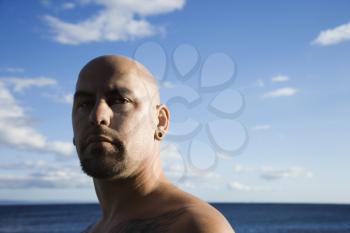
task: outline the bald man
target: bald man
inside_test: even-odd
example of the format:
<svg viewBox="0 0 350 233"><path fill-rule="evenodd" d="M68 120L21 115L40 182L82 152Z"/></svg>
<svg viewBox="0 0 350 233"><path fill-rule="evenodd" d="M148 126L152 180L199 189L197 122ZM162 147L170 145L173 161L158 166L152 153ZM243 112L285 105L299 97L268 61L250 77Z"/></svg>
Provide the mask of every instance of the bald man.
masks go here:
<svg viewBox="0 0 350 233"><path fill-rule="evenodd" d="M160 143L169 129L169 111L165 105L160 104L159 94L156 82L149 71L139 63L126 57L120 56L106 55L94 59L87 63L80 72L76 87L72 112L72 120L74 135L74 141L82 169L86 174L92 177L102 212L102 218L83 232L92 233L232 233L233 231L226 219L214 208L207 203L177 188L166 179L162 170L160 158Z"/></svg>

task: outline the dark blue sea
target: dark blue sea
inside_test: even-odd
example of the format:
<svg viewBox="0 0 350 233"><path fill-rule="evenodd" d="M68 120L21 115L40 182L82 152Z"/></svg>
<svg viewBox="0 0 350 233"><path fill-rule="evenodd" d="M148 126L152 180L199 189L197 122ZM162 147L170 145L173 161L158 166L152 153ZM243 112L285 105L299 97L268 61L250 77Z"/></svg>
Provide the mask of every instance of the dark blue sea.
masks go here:
<svg viewBox="0 0 350 233"><path fill-rule="evenodd" d="M350 233L350 205L305 204L230 204L224 203L216 204L212 204L222 212L233 226L237 233L341 233ZM99 218L100 213L98 204L66 204L42 205L6 205L0 206L0 233L48 233L52 232L59 233L71 233L80 232Z"/></svg>

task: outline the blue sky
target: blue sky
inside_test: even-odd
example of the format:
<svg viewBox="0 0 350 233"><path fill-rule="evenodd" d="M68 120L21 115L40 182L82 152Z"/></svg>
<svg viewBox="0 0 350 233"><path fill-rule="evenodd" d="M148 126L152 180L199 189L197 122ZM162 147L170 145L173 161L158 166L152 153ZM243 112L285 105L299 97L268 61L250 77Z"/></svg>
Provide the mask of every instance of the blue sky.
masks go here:
<svg viewBox="0 0 350 233"><path fill-rule="evenodd" d="M4 1L0 2L0 200L62 201L96 202L92 181L81 172L73 145L70 115L72 96L78 72L87 61L102 54L121 54L138 59L145 64L158 79L163 102L169 105L172 115L170 132L162 146L162 158L166 175L182 188L209 201L258 202L299 202L350 203L349 167L350 161L350 104L350 18L348 1L263 1L258 2L236 1L205 2L183 0L146 1L92 0L60 1Z"/></svg>

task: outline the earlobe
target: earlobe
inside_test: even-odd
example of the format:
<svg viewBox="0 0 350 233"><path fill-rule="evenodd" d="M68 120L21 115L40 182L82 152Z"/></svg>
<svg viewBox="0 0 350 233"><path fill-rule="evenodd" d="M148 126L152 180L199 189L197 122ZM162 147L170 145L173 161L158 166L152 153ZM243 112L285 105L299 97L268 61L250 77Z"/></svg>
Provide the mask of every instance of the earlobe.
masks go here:
<svg viewBox="0 0 350 233"><path fill-rule="evenodd" d="M160 129L157 129L155 133L155 138L160 141L161 139L162 141L162 137L163 138L165 134L164 130Z"/></svg>

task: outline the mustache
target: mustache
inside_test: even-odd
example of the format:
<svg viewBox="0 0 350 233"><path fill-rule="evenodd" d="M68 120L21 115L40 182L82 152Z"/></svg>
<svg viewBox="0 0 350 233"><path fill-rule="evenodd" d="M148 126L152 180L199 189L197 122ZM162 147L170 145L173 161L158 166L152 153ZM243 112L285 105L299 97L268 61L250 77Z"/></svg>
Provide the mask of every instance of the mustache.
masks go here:
<svg viewBox="0 0 350 233"><path fill-rule="evenodd" d="M88 145L90 143L95 140L99 140L103 139L103 140L115 145L121 151L124 147L119 134L113 130L107 127L103 126L96 126L98 127L93 127L88 129L85 135L85 139L82 143L82 148L85 149Z"/></svg>

